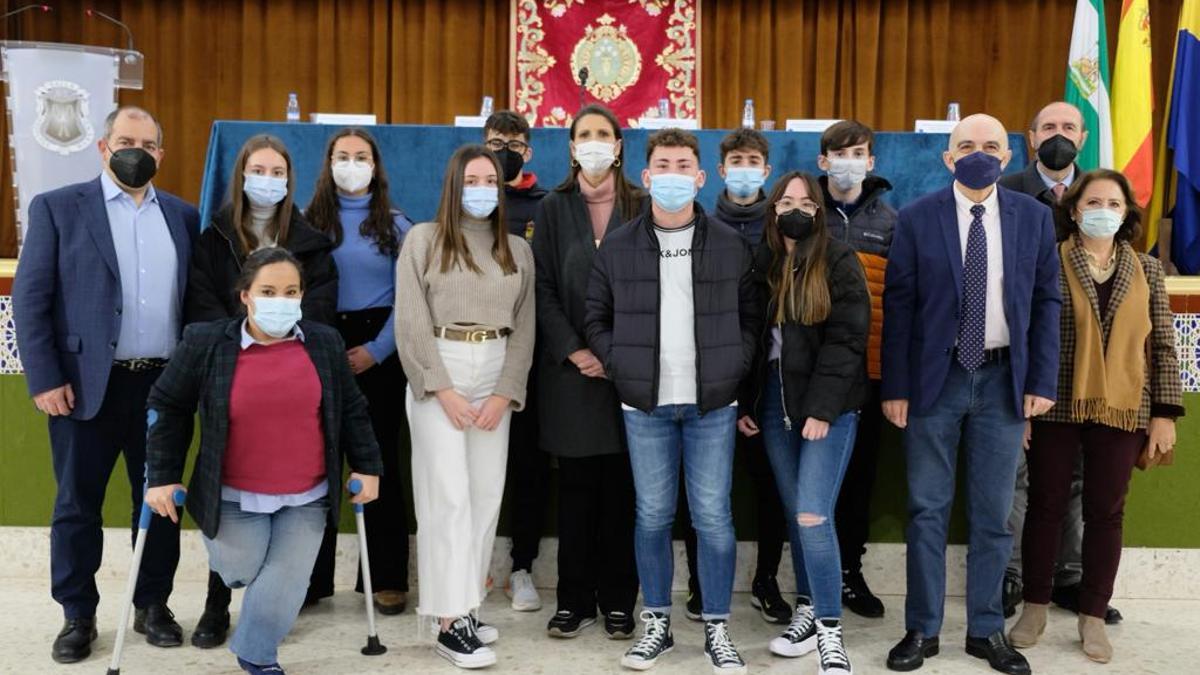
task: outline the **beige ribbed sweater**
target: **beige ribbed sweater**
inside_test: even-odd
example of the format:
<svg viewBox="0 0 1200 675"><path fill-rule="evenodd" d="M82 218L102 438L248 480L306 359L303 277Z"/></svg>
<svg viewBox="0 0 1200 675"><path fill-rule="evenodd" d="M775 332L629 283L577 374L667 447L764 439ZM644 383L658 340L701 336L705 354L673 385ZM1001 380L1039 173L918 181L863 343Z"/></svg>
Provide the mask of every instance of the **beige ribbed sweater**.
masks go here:
<svg viewBox="0 0 1200 675"><path fill-rule="evenodd" d="M435 250L436 222L417 224L406 234L398 260L396 275L395 330L399 358L415 396L420 400L453 385L437 349L434 328L458 324L511 330L507 343L504 364L494 394L510 398L516 411L523 409L535 335L534 264L531 249L524 239L509 234L509 244L518 272L505 276L491 254L494 239L490 223L464 217L462 224L465 239L475 264L484 272L480 275L465 268L453 267L445 274L440 273L440 251Z"/></svg>

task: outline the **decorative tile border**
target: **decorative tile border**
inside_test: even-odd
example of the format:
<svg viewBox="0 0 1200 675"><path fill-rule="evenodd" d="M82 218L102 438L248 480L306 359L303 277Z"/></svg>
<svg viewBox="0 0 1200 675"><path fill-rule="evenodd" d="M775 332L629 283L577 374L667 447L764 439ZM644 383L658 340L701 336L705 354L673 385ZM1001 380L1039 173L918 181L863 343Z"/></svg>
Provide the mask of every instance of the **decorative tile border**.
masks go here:
<svg viewBox="0 0 1200 675"><path fill-rule="evenodd" d="M1175 314L1175 323L1176 341L1184 392L1195 393L1200 392L1200 313ZM15 330L12 313L12 296L0 295L0 375L18 375L24 372L18 355Z"/></svg>
<svg viewBox="0 0 1200 675"><path fill-rule="evenodd" d="M1175 314L1176 345L1180 366L1184 392L1200 392L1200 314L1192 313L1188 314Z"/></svg>
<svg viewBox="0 0 1200 675"><path fill-rule="evenodd" d="M12 297L5 295L0 295L0 375L17 374L23 374L23 369L17 351L16 335L12 312Z"/></svg>

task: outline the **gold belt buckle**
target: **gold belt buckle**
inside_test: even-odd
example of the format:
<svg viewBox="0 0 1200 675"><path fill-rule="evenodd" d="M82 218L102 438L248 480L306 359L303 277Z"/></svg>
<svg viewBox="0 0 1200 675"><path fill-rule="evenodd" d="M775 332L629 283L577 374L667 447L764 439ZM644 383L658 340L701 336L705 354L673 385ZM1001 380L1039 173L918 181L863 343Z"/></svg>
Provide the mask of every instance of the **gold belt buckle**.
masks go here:
<svg viewBox="0 0 1200 675"><path fill-rule="evenodd" d="M473 343L481 343L487 340L488 338L489 331L485 330L476 330L467 332L467 341Z"/></svg>

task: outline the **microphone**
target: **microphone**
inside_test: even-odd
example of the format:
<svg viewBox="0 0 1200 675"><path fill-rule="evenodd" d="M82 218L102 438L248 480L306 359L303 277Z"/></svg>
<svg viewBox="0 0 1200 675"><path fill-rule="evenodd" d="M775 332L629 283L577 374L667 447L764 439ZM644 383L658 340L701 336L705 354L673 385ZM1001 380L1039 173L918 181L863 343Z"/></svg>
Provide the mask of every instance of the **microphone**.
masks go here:
<svg viewBox="0 0 1200 675"><path fill-rule="evenodd" d="M586 97L586 88L589 75L589 69L585 66L578 71L578 77L580 84L580 89L579 93L580 99L580 108L584 108Z"/></svg>
<svg viewBox="0 0 1200 675"><path fill-rule="evenodd" d="M113 17L98 10L92 9L88 9L85 13L89 16L96 16L116 25L124 31L127 41L127 50L131 51L135 51L134 45L134 41L131 30L127 24Z"/></svg>
<svg viewBox="0 0 1200 675"><path fill-rule="evenodd" d="M23 13L29 10L36 9L44 13L53 12L53 8L47 5L42 5L32 4L17 8L2 15L0 15L0 20L6 19L13 16Z"/></svg>

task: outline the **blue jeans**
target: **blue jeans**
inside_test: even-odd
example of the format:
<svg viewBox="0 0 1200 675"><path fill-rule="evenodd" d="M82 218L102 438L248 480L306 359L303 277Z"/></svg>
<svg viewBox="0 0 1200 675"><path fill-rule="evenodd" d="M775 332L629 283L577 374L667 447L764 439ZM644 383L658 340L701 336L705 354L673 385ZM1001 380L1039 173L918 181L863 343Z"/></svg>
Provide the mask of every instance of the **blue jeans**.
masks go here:
<svg viewBox="0 0 1200 675"><path fill-rule="evenodd" d="M230 588L246 587L241 610L229 649L239 657L254 664L265 665L277 663L277 647L290 630L301 608L327 520L328 498L323 498L298 507L286 507L272 514L243 512L237 502L221 501L218 533L215 539L203 538L210 557L210 566Z"/></svg>
<svg viewBox="0 0 1200 675"><path fill-rule="evenodd" d="M943 622L945 587L945 544L955 488L957 458L961 439L966 463L967 514L969 527L967 567L967 589L968 637L985 637L1005 627L1002 604L1002 578L1012 550L1012 535L1007 528L1025 420L1014 409L1010 365L1006 357L986 363L972 374L954 362L936 404L919 414L909 413L905 439L908 491L906 630L920 631L926 636L938 635Z"/></svg>
<svg viewBox="0 0 1200 675"><path fill-rule="evenodd" d="M841 591L842 574L841 559L834 518L840 487L854 447L859 417L858 411L844 413L831 423L827 437L817 441L807 441L800 434L805 420L792 420L792 429L785 429L777 369L771 367L771 374L762 393L759 423L768 457L774 473L788 523L788 531L798 595L812 597L816 618L840 618L842 612ZM801 512L825 519L819 525L801 526L797 518Z"/></svg>
<svg viewBox="0 0 1200 675"><path fill-rule="evenodd" d="M639 579L642 585L644 610L670 613L674 562L671 538L671 530L675 517L681 458L692 522L698 536L698 571L703 602L702 613L705 620L729 618L736 555L736 543L730 507L736 407L724 407L701 415L696 405L663 405L648 414L639 410L624 410L624 416L636 494L635 550Z"/></svg>

